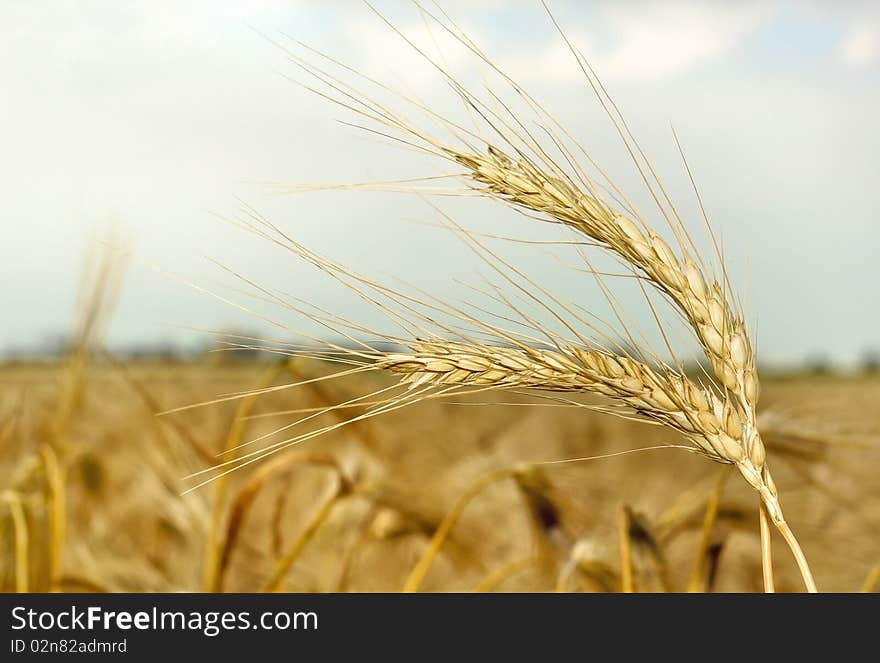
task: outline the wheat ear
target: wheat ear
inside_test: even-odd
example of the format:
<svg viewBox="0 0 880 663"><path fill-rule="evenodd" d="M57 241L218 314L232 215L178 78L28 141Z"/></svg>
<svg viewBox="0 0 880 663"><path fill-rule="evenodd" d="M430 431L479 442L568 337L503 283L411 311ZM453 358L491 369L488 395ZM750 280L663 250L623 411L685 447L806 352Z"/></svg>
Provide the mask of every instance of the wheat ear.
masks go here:
<svg viewBox="0 0 880 663"><path fill-rule="evenodd" d="M693 332L709 362L715 383L705 387L687 378L683 371L660 363L656 366L635 358L587 343L582 347L552 339L555 349L547 350L517 342L510 348L430 338L413 343L403 340L410 353L367 353L376 358L376 366L400 374L418 398L431 389L475 388L589 392L604 395L645 418L681 431L700 451L716 461L734 464L748 483L757 491L768 515L790 547L809 591L817 590L806 559L783 516L776 488L765 461L766 452L758 429L756 412L759 394L755 354L743 316L731 295L726 271L721 279L712 277L654 171L601 82L560 30L584 76L608 115L674 236L674 249L637 214L618 188L569 134L539 104L497 66L451 21L444 21L420 6L422 13L503 78L536 115L565 167L557 164L527 126L494 93L486 103L381 16L397 34L434 67L494 139L442 117L418 100L399 94L359 72L317 52L317 56L385 92L391 92L453 136L452 142L429 135L403 116L318 65L289 51L293 62L328 91L306 87L400 136L399 140L461 166L469 189L543 220L568 226L617 258L645 283L655 287L671 304ZM579 165L574 151L584 155L600 174L601 186ZM327 271L342 271L297 246L294 250ZM723 270L723 257L716 244L716 254Z"/></svg>
<svg viewBox="0 0 880 663"><path fill-rule="evenodd" d="M682 242L679 250L684 256L680 259L667 242L643 224L643 229L599 199L580 191L571 181L546 174L526 159L515 160L491 146L485 155L470 155L451 150L450 157L470 170L468 174L475 182L483 184L488 195L541 214L583 233L630 264L660 290L681 312L697 337L723 390L724 402L722 406L725 432L729 435L725 461L735 463L743 476L758 492L771 518L792 549L808 589L815 592L815 584L799 545L785 522L772 478L765 464L766 452L757 425L757 406L759 391L755 357L743 319L728 304L724 289L717 281L706 278ZM712 432L711 424L705 432Z"/></svg>
<svg viewBox="0 0 880 663"><path fill-rule="evenodd" d="M747 481L758 491L770 517L791 545L808 587L815 588L799 547L785 524L775 487L765 463L766 452L757 427L757 406L759 391L755 357L744 322L727 303L724 289L717 281L706 278L684 247L681 260L666 241L647 227L642 228L599 199L577 189L571 181L546 174L526 159L515 160L491 146L485 155L466 154L450 149L449 154L455 161L468 168L468 174L474 181L483 185L488 195L541 214L583 233L633 266L646 277L678 308L694 331L724 391L725 428L738 449L726 457L727 462L734 462Z"/></svg>

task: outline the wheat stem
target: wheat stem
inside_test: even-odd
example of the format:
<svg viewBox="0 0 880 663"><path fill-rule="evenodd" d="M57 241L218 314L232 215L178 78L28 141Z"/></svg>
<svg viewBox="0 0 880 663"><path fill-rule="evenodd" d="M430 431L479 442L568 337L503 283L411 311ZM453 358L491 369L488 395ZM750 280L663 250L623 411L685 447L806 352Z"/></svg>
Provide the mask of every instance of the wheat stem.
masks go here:
<svg viewBox="0 0 880 663"><path fill-rule="evenodd" d="M514 560L503 565L488 575L474 587L473 592L478 593L485 593L494 591L497 586L511 577L529 568L538 564L540 560L532 556L521 559Z"/></svg>
<svg viewBox="0 0 880 663"><path fill-rule="evenodd" d="M503 468L485 474L472 483L456 501L453 506L443 519L435 532L424 553L405 581L403 592L408 593L413 593L418 591L428 570L453 526L457 523L462 513L471 500L484 489L491 484L515 475L518 469L514 468Z"/></svg>
<svg viewBox="0 0 880 663"><path fill-rule="evenodd" d="M9 508L13 524L15 559L15 587L17 593L27 593L29 586L29 540L27 520L20 495L13 491L6 491L3 496Z"/></svg>
<svg viewBox="0 0 880 663"><path fill-rule="evenodd" d="M64 477L64 473L56 454L49 445L44 445L39 452L40 458L43 465L45 478L45 497L49 528L49 536L48 549L49 563L48 575L49 591L54 591L58 589L63 572L63 560L66 525L66 507Z"/></svg>
<svg viewBox="0 0 880 663"><path fill-rule="evenodd" d="M779 520L774 523L788 545L794 557L808 592L813 593L818 592L810 567L797 539L785 520Z"/></svg>
<svg viewBox="0 0 880 663"><path fill-rule="evenodd" d="M634 588L630 528L630 519L629 512L625 504L621 503L618 507L617 519L621 564L621 591L624 593L630 593L634 592Z"/></svg>
<svg viewBox="0 0 880 663"><path fill-rule="evenodd" d="M818 591L809 565L797 539L785 520L778 497L778 493L775 483L766 466L758 470L747 459L736 465L746 481L752 485L758 493L770 519L782 535L794 557L806 588L808 592L813 593Z"/></svg>
<svg viewBox="0 0 880 663"><path fill-rule="evenodd" d="M226 505L227 479L222 475L217 478L213 488L209 526L206 544L203 572L203 583L206 591L215 592L220 591L222 586L222 549L223 543L220 539L223 511ZM221 461L228 461L236 456L235 452L246 429L248 419L262 391L271 386L284 367L284 362L273 364L261 375L254 393L241 400L235 413L223 447Z"/></svg>
<svg viewBox="0 0 880 663"><path fill-rule="evenodd" d="M759 501L759 517L761 542L762 570L765 593L775 593L775 587L772 558L772 545L770 524L770 520L766 508L763 503Z"/></svg>
<svg viewBox="0 0 880 663"><path fill-rule="evenodd" d="M297 538L284 557L278 560L273 576L262 591L269 592L275 592L279 589L287 574L306 546L314 537L320 527L329 517L331 513L345 492L345 484L340 478L338 486L331 496L327 498L310 520L303 531Z"/></svg>
<svg viewBox="0 0 880 663"><path fill-rule="evenodd" d="M880 584L880 562L874 566L867 576L860 590L861 593L870 593L875 591Z"/></svg>
<svg viewBox="0 0 880 663"><path fill-rule="evenodd" d="M705 573L704 564L709 546L711 535L717 516L719 504L728 473L727 468L723 468L719 475L717 482L708 502L702 525L700 538L692 572L688 585L688 592L695 592L704 591L705 585Z"/></svg>

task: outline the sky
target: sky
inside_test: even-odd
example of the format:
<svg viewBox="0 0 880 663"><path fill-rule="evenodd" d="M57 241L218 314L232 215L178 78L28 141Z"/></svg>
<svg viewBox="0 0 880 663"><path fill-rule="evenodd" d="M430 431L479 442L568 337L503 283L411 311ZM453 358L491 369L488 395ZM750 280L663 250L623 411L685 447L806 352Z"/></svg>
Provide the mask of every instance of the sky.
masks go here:
<svg viewBox="0 0 880 663"><path fill-rule="evenodd" d="M247 204L306 245L379 280L399 278L454 301L471 296L462 281L480 277L482 267L445 231L435 228L438 213L419 196L359 191L282 194L273 183L304 184L368 181L448 173L450 165L429 160L346 124L355 117L296 84L304 77L283 51L298 39L417 97L445 116L463 112L458 101L427 63L363 3L301 0L53 0L1 0L0 5L0 221L3 231L0 246L0 353L33 351L70 332L86 257L113 238L132 255L107 339L110 347L203 343L206 328L280 334L273 321L294 325L288 312L253 303L257 317L229 304L242 284L229 271L372 325L375 314L296 257L227 223ZM823 360L851 365L880 344L877 183L880 172L880 9L872 2L552 2L554 16L599 74L694 229L703 223L670 128L679 136L713 226L723 238L726 265L743 300L763 361L782 363ZM540 2L462 1L440 3L490 57L542 102L639 203L651 207L624 150ZM463 79L479 83L486 69L408 2L377 1L379 12ZM547 288L585 308L602 307L587 275L556 255L513 249L512 257ZM559 237L558 230L523 220L509 210L458 197L437 203L463 226L536 238ZM645 311L632 313L637 324L647 319Z"/></svg>

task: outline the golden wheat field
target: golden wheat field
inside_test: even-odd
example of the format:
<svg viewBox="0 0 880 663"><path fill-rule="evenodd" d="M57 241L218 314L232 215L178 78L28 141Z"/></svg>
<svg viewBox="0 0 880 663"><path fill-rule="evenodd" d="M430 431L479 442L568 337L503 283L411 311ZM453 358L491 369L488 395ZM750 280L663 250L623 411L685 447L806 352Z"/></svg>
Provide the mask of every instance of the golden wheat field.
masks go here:
<svg viewBox="0 0 880 663"><path fill-rule="evenodd" d="M545 593L880 592L880 376L877 341L875 204L870 200L880 30L861 28L860 10L704 3L535 3L462 3L460 21L436 3L365 3L360 16L349 3L272 3L194 3L192 16L143 4L95 3L97 29L85 18L15 6L10 51L23 63L45 55L46 81L16 76L20 154L0 206L15 225L0 247L0 264L32 287L0 290L9 321L0 334L0 592L540 592ZM112 229L90 242L71 328L61 302L72 301L73 246L99 208ZM264 75L244 32L273 54L274 79Z"/></svg>
<svg viewBox="0 0 880 663"><path fill-rule="evenodd" d="M762 591L756 496L731 470L671 448L566 464L538 465L545 461L601 455L676 441L664 428L561 408L485 405L492 399L470 396L464 404L429 402L328 434L189 493L185 476L216 463L222 450L290 421L282 411L321 408L366 388L360 377L294 389L157 417L158 411L327 371L319 362L282 363L121 361L100 357L61 364L7 365L0 372L0 430L3 500L0 576L3 591L401 591L436 543L435 553L415 589L423 591L620 591L623 571L636 591ZM876 590L880 557L880 483L877 479L880 383L876 377L766 379L762 426L790 523L795 523L820 587L826 591ZM777 553L777 590L798 590L801 582L790 559Z"/></svg>

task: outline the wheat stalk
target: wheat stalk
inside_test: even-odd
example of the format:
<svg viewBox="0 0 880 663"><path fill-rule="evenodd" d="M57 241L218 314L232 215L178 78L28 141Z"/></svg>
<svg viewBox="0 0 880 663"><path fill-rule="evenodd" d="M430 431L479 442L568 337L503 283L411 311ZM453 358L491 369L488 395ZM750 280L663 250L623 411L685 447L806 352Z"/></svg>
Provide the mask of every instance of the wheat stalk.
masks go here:
<svg viewBox="0 0 880 663"><path fill-rule="evenodd" d="M446 148L450 157L467 168L472 180L484 186L482 190L487 195L540 214L571 227L596 241L598 245L617 255L643 275L677 307L693 330L723 390L720 399L706 399L706 409L687 406L695 404L682 396L693 394L707 395L671 371L667 371L666 385L674 388L664 389L648 367L624 358L612 358L613 363L629 368L623 369L635 388L638 378L645 378L642 390L656 389L648 399L648 409L623 399L638 412L682 431L703 449L709 446L718 454L709 453L714 459L735 464L748 482L758 491L765 509L792 549L808 589L815 592L815 583L799 545L785 522L774 482L765 464L766 452L757 427L757 407L759 388L755 357L742 316L734 313L719 282L706 276L691 257L684 241L680 241L681 259L668 243L643 223L643 230L602 200L578 189L572 181L544 173L528 159L515 160L490 145L486 155L467 154ZM621 395L603 381L600 388L586 388L614 398ZM655 407L661 404L678 406L672 422L667 411L659 417ZM769 573L766 529L761 528L764 545L765 573ZM682 418L697 425L693 431L681 425ZM702 427L700 418L708 411L714 414Z"/></svg>
<svg viewBox="0 0 880 663"><path fill-rule="evenodd" d="M467 154L447 148L451 158L468 169L472 180L486 187L482 190L489 196L544 215L577 230L626 261L658 288L680 311L693 330L723 390L720 398L713 398L670 370L664 384L650 368L625 357L611 357L611 365L620 366L633 387L651 394L646 403L622 399L636 411L684 432L704 450L711 446L713 459L736 464L745 479L757 490L768 513L792 549L808 589L815 590L815 584L801 549L784 520L774 483L765 463L766 451L757 426L758 381L755 357L742 316L736 315L726 301L724 288L715 280L706 278L681 241L679 258L669 244L647 226L642 229L601 200L577 189L571 181L548 175L526 159L515 160L490 145L486 155ZM581 387L614 398L621 398L621 392L602 378L609 377L593 374L601 380ZM702 396L706 408L688 406L696 404L686 397L692 394ZM762 538L766 544L767 531L762 527ZM689 429L682 420L696 425ZM765 562L765 573L771 572Z"/></svg>
<svg viewBox="0 0 880 663"><path fill-rule="evenodd" d="M561 337L502 297L492 297L513 309L518 323L535 332L535 336L522 335L467 315L423 293L416 299L372 282L308 250L251 211L243 225L296 253L346 284L404 329L404 336L379 335L382 339L404 346L408 351L380 349L358 337L369 330L327 313L294 305L261 288L261 295L337 331L344 329L352 347L324 343L325 350L302 348L302 354L355 364L362 370L383 369L399 375L402 391L388 396L353 422L429 398L478 390L532 390L599 394L636 416L680 431L698 452L718 462L734 465L760 496L763 507L792 550L808 590L816 591L811 572L799 545L783 517L776 488L765 461L766 454L757 423L759 388L755 355L743 314L732 295L720 250L715 246L723 276L716 278L706 264L660 182L602 84L572 46L572 54L607 112L674 237L674 249L636 212L620 190L547 111L489 60L453 22L440 19L419 5L421 12L497 73L536 114L567 167L560 166L524 124L497 96L485 103L399 31L391 27L434 67L494 139L439 115L420 101L396 92L356 70L311 49L322 65L286 49L295 65L320 84L304 87L403 137L397 139L460 166L469 191L512 206L528 216L563 225L588 238L590 243L612 255L644 283L661 293L693 333L712 369L703 385L643 346L630 354L532 281L515 283L523 296L560 320L566 313L605 339L587 339L566 323L575 340ZM431 120L456 140L441 140L327 69L336 66L384 92L391 92ZM510 283L524 276L458 227L475 252ZM435 312L450 314L494 338L497 343L483 342L436 322ZM251 463L281 447L315 437L309 432L241 457ZM579 166L577 151L599 172L600 183ZM439 326L455 340L431 333L425 325ZM767 530L763 526L765 572L769 565ZM390 190L401 191L401 181L393 181Z"/></svg>
<svg viewBox="0 0 880 663"><path fill-rule="evenodd" d="M650 229L644 233L631 221L609 209L603 202L577 191L571 184L543 174L525 160L515 163L496 149L490 149L485 159L454 152L455 160L469 168L472 179L487 186L487 194L557 219L590 237L634 266L677 306L691 325L723 389L716 392L700 387L682 374L665 366L661 372L630 357L573 347L563 352L478 346L435 340L412 345L413 353L389 355L382 363L389 371L406 374L405 380L414 385L483 385L501 388L533 388L551 391L581 391L597 393L623 403L638 414L678 430L714 461L734 464L761 497L765 509L790 546L809 590L816 588L802 551L784 520L776 488L765 462L766 452L757 427L758 380L755 368L755 358L742 318L734 315L718 282L706 279L688 254L680 261L670 246ZM768 535L762 526L762 539Z"/></svg>

